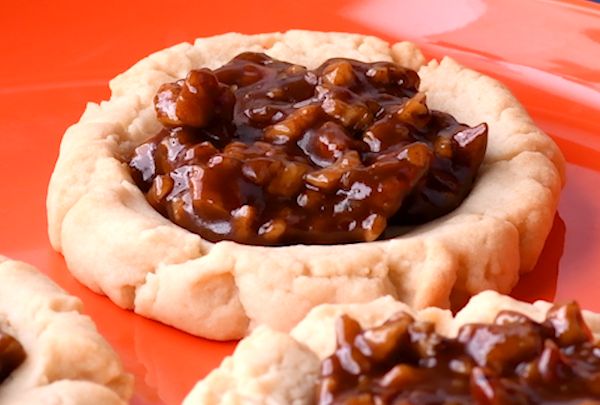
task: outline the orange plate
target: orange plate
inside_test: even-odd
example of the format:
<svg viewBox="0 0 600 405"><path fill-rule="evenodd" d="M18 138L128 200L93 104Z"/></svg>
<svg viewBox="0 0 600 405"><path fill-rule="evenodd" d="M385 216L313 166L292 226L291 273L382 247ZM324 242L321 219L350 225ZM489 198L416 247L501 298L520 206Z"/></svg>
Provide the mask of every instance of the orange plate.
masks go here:
<svg viewBox="0 0 600 405"><path fill-rule="evenodd" d="M587 1L519 0L364 0L242 1L121 1L111 0L92 2L58 0L50 2L6 2L0 15L2 38L0 42L0 130L2 142L0 150L0 213L1 217L0 252L38 266L70 292L80 297L101 331L116 348L128 369L137 376L135 404L178 404L193 385L235 348L233 343L218 343L196 338L114 307L108 300L83 288L68 274L62 257L51 249L46 236L45 193L63 132L77 120L88 100L99 101L108 97L108 80L151 52L179 42L229 31L253 33L299 28L372 34L391 40L410 39L420 44L429 56L451 55L463 63L502 80L516 93L539 125L555 139L568 159L568 180L548 243L535 270L524 277L513 294L528 301L540 298L560 301L575 298L589 309L600 310L600 251L598 242L600 221L600 6Z"/></svg>

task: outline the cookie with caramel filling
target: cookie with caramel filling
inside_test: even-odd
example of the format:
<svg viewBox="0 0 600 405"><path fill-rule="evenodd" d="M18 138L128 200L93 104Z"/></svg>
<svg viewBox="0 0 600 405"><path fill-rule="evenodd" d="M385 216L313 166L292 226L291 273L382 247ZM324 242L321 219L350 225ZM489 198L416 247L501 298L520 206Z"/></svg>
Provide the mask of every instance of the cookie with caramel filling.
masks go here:
<svg viewBox="0 0 600 405"><path fill-rule="evenodd" d="M106 341L100 335L91 319L81 313L83 303L77 298L69 295L32 266L0 256L0 404L83 404L92 403L112 405L125 405L133 395L133 377L125 372L119 358Z"/></svg>
<svg viewBox="0 0 600 405"><path fill-rule="evenodd" d="M262 326L240 343L235 352L191 391L183 404L236 403L352 404L551 404L600 403L600 315L581 310L575 302L555 305L541 300L531 305L488 290L475 296L454 317L450 311L432 308L416 311L390 297L384 297L365 304L327 304L316 307L288 335Z"/></svg>
<svg viewBox="0 0 600 405"><path fill-rule="evenodd" d="M564 159L554 142L536 127L521 105L503 85L448 58L426 62L419 50L410 43L389 44L377 38L352 34L293 31L255 35L228 34L196 40L194 44L181 44L149 56L111 81L112 98L99 104L89 104L79 122L66 131L47 196L49 234L53 247L62 253L71 272L92 290L106 295L118 305L196 335L217 339L239 338L260 323L281 330L289 330L313 307L324 302L343 303L368 301L389 294L417 308L429 306L452 307L485 289L509 292L523 272L533 269L552 224L564 178ZM145 197L150 189L138 186L128 164L135 151L166 127L189 119L182 108L182 116L155 109L154 97L163 93L165 105L170 106L167 90L184 92L177 84L195 70L209 69L214 72L245 51L258 54L313 71L329 59L355 60L364 63L390 63L419 72L418 94L423 94L427 109L452 115L458 123L475 129L484 122L487 127L487 148L470 193L452 212L420 225L407 224L398 232L381 240L382 215L397 211L397 198L388 212L378 201L374 217L364 210L359 237L329 245L316 245L305 237L281 243L276 239L292 233L303 235L311 224L294 228L278 221L288 207L271 218L242 199L232 206L214 202L228 190L206 199L197 191L194 209L220 219L234 218L239 229L261 233L277 242L251 245L199 235L171 221L168 216L190 212L179 209L186 200L163 209L154 203L172 192L173 175L156 180L150 201ZM301 162L273 173L289 173L279 182L256 161L244 168L234 161L229 169L236 177L240 172L250 182L275 182L269 193L300 197L297 201L319 205L319 197L294 195L307 182L317 188L336 182L335 170L304 178L294 175L303 171ZM329 152L346 150L348 126L372 127L367 110L345 115L343 105L335 97L318 107L337 121L320 128ZM206 116L197 112L188 123L202 127L225 111L212 97L223 91L218 82L210 97L194 106L216 105ZM406 159L407 175L391 182L418 182L418 167L426 166L428 153L417 153L416 166ZM309 152L312 164L322 164L332 156L319 152L308 136L296 146ZM274 143L293 128L280 120L268 132ZM335 221L334 229L326 223L334 216L322 215L323 230L350 229L352 221ZM387 139L366 134L361 142L374 150ZM228 155L256 153L245 145L229 144ZM270 120L277 114L257 109L253 118ZM331 72L323 80L342 80L344 68L339 66L340 78ZM447 142L440 142L436 150L441 157L448 151ZM215 177L210 184L227 187L227 178ZM199 144L193 153L216 152ZM352 165L353 160L342 155L341 165ZM322 204L328 211L340 201ZM353 186L349 183L341 189L349 194ZM363 166L371 163L358 153ZM215 140L211 147L221 148Z"/></svg>

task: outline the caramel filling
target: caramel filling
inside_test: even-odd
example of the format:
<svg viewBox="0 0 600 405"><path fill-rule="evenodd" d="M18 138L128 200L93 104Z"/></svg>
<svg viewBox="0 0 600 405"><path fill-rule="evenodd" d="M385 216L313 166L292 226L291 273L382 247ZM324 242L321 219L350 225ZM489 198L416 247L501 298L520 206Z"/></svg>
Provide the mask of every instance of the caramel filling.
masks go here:
<svg viewBox="0 0 600 405"><path fill-rule="evenodd" d="M20 343L13 337L1 331L0 332L0 384L9 377L9 375L23 363L26 357L25 351Z"/></svg>
<svg viewBox="0 0 600 405"><path fill-rule="evenodd" d="M469 192L484 156L487 140L487 126L482 124L472 128L459 123L450 115L428 109L424 94L418 92L419 78L416 72L389 62L365 63L347 59L330 59L314 70L273 59L263 54L243 52L221 68L192 70L185 79L161 86L154 100L157 116L165 129L136 149L129 162L134 179L153 207L175 223L211 241L228 240L257 245L328 244L377 240L390 225L418 224L446 214L459 205Z"/></svg>

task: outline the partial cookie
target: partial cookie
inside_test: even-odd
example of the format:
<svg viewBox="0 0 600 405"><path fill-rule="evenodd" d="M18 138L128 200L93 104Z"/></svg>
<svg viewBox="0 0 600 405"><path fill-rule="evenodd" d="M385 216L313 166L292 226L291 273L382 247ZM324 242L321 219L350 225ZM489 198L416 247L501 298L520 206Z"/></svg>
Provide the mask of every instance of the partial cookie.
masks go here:
<svg viewBox="0 0 600 405"><path fill-rule="evenodd" d="M423 55L410 43L389 44L377 38L351 34L291 31L284 33L253 35L227 34L198 40L193 44L181 44L149 56L111 82L112 98L98 105L90 103L80 121L65 133L47 197L49 233L53 248L62 252L71 272L88 287L107 296L118 305L196 335L217 339L239 338L261 323L283 331L289 330L313 307L322 303L365 302L388 294L418 309L432 305L448 308L483 290L492 289L506 293L516 284L520 274L533 268L552 225L564 177L564 159L554 142L535 126L523 108L504 86L447 58L424 65ZM470 126L486 122L489 128L489 145L475 188L459 208L449 214L394 239L365 243L326 246L298 245L273 248L242 245L231 242L210 243L170 222L153 209L133 182L126 163L134 148L160 130L151 100L160 85L184 77L193 67L217 68L242 51L263 52L276 58L313 68L334 55L365 61L390 61L419 70L422 82L420 90L425 92L431 107L451 114Z"/></svg>
<svg viewBox="0 0 600 405"><path fill-rule="evenodd" d="M336 350L336 322L338 326L337 342L345 339L339 334L340 317L344 315L356 321L362 329L378 328L391 319L407 320L403 316L411 316L418 322L429 322L437 335L453 338L462 333L462 340L468 333L468 327L461 332L461 326L472 324L491 325L500 312L512 311L525 316L536 322L543 322L553 305L543 301L528 304L491 291L486 291L477 295L453 318L451 311L434 308L429 308L417 311L389 297L383 297L366 304L324 304L313 309L288 335L262 326L240 342L233 355L225 359L220 366L197 384L184 401L184 405L211 404L308 404L317 403L319 384L323 390L323 372L329 373L331 364L324 365ZM399 339L402 328L392 328L377 338L376 332L369 332L372 340L356 344L365 354L371 350L371 357L378 355L384 350L396 347L394 354L409 346L422 345L418 350L427 350L427 344L440 349L440 353L447 349L444 343L428 340L424 328L421 342ZM489 356L495 346L500 347L505 342L501 339L493 339L487 331L474 339L473 363L483 362L485 356ZM594 337L589 339L598 347L600 335L600 315L583 310L583 317ZM521 344L489 361L497 362L510 361L508 356L515 357L519 350L527 349L531 341L524 336L519 336ZM338 349L338 358L344 359L351 366L353 357L367 361L361 354ZM567 337L558 324L555 330L559 337L554 339L579 339L574 333ZM352 322L345 321L346 339L352 339ZM409 390L412 383L408 380L397 380L398 386ZM397 341L394 346L387 347L381 336ZM552 344L540 342L539 355ZM591 378L600 378L600 369L596 363L596 376L589 370ZM515 315L505 315L505 322L515 322ZM464 362L453 366L460 373L462 364L469 364ZM592 354L590 349L589 355L600 361L600 355ZM358 360L356 367L362 367L363 373L365 365ZM518 328L518 323L513 323L508 330ZM584 327L580 332L588 338ZM430 360L428 367L436 367ZM380 383L385 384L385 379L378 379ZM567 315L576 321L577 316ZM411 367L419 368L413 361ZM593 398L600 398L598 391ZM560 385L560 380L556 380L555 385ZM368 391L363 383L364 393ZM484 343L487 337L489 344Z"/></svg>
<svg viewBox="0 0 600 405"><path fill-rule="evenodd" d="M30 265L0 257L0 332L10 335L21 345L25 355L24 360L0 385L0 404L58 404L70 405L95 403L100 404L126 404L133 394L133 377L125 371L115 352L98 333L91 319L81 313L82 304L79 299L68 294Z"/></svg>

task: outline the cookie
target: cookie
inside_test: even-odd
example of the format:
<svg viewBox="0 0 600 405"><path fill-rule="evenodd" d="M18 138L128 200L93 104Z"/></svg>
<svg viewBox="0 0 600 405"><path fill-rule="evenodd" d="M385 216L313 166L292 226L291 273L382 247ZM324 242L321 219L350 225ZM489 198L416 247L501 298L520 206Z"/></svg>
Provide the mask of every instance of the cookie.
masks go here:
<svg viewBox="0 0 600 405"><path fill-rule="evenodd" d="M319 390L327 389L324 375L339 366L327 362L336 355L336 348L341 359L361 356L346 350L339 350L338 342L349 337L339 337L342 330L352 335L347 320L343 329L339 327L341 316L345 315L356 321L359 327L370 331L372 337L379 333L387 338L397 338L395 354L407 350L431 350L427 345L434 346L433 353L422 353L426 357L435 358L435 352L446 353L451 344L442 342L444 338L457 338L468 348L469 341L463 337L478 329L483 332L469 342L477 349L455 359L470 357L475 365L470 374L476 373L477 362L489 362L483 367L491 367L510 360L509 355L517 359L519 349L505 350L503 356L494 358L493 349L502 349L503 339L495 339L493 333L499 333L492 324L499 313L504 312L504 322L514 322L503 330L511 339L519 330L519 322L527 323L522 316L528 317L535 322L543 322L553 304L539 300L533 304L525 303L491 291L486 291L474 296L464 308L453 317L450 311L437 308L428 308L417 311L390 297L383 297L369 303L359 304L324 304L315 308L288 334L262 326L240 342L233 355L225 359L221 365L196 385L184 401L184 405L199 404L269 403L276 404L313 404L319 396ZM419 333L420 340L403 340L392 330L383 335L381 327L390 319L403 320L400 315L413 317L416 322L412 333ZM586 339L590 337L587 333L591 330L596 346L600 335L600 315L582 310L583 317L589 328L582 331ZM527 335L518 335L519 343L511 347L527 348ZM403 389L410 390L417 382L404 379L405 385ZM381 353L381 347L373 346L372 357ZM458 375L462 369L454 362L453 367ZM544 345L536 349L538 357L544 350ZM370 392L363 380L362 392ZM372 339L368 342L385 343L385 340ZM557 336L565 331L556 326ZM525 356L524 364L531 360L532 356ZM419 368L416 364L414 359L410 361L412 367ZM422 387L432 387L431 380ZM440 391L444 386L442 381L437 387ZM596 392L592 398L599 398L600 392ZM515 313L522 314L517 322ZM472 399L464 401L458 403L472 403ZM577 316L570 314L572 318L577 323ZM391 368L398 363L390 363L387 367ZM552 383L558 387L560 379ZM594 365L598 371L597 356ZM430 361L427 367L435 368ZM382 377L378 382L386 384ZM333 403L326 400L320 403ZM442 355L439 360L446 361ZM378 373L385 374L381 368Z"/></svg>
<svg viewBox="0 0 600 405"><path fill-rule="evenodd" d="M82 314L82 304L79 299L68 294L30 265L0 257L0 330L3 339L12 339L11 351L2 345L2 356L10 356L3 359L3 369L6 365L5 359L17 359L0 384L0 404L87 404L91 403L114 404L126 404L133 394L133 377L125 372L117 355L97 331L93 321L87 316Z"/></svg>
<svg viewBox="0 0 600 405"><path fill-rule="evenodd" d="M98 104L90 103L79 122L66 131L49 187L47 199L49 234L53 248L62 253L72 274L95 292L107 295L116 304L198 336L216 339L240 338L261 323L283 331L289 330L313 307L322 303L364 302L389 294L417 309L433 305L447 308L464 302L469 297L488 288L507 293L517 282L520 274L533 269L552 224L564 178L564 158L552 140L536 127L522 106L501 83L466 68L449 58L427 63L418 48L407 42L389 44L377 38L352 34L291 31L256 35L227 34L178 45L149 56L111 81L111 100ZM459 207L447 215L388 240L327 246L299 245L276 247L249 246L227 241L212 243L170 222L151 207L132 178L126 162L135 148L161 130L151 101L160 85L185 77L192 68L217 68L244 51L263 52L272 57L313 68L330 57L345 57L367 62L390 61L418 70L429 107L454 115L458 120L473 127L485 121L489 129L487 151L472 191Z"/></svg>

